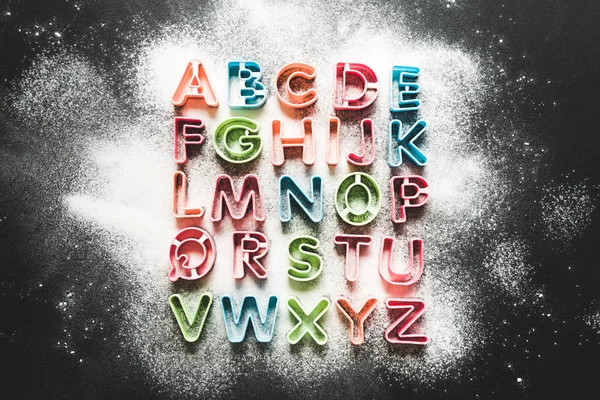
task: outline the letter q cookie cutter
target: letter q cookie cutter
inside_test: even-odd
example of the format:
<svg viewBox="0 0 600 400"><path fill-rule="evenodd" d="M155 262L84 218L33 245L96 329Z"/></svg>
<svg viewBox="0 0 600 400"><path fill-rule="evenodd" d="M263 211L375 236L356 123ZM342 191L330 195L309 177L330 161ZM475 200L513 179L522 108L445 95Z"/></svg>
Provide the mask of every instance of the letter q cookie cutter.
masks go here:
<svg viewBox="0 0 600 400"><path fill-rule="evenodd" d="M174 282L181 278L185 280L195 280L201 278L210 272L216 260L216 248L214 240L210 234L204 229L197 227L189 227L183 229L176 235L171 244L169 252L169 260L171 265L171 269L168 276L169 280Z"/></svg>

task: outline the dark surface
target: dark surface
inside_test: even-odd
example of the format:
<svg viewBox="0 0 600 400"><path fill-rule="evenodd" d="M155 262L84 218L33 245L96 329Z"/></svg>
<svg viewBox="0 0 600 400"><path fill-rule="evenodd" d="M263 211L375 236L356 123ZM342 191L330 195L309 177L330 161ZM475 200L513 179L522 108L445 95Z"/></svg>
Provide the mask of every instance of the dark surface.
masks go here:
<svg viewBox="0 0 600 400"><path fill-rule="evenodd" d="M402 1L402 11L408 15L412 30L486 55L508 66L506 82L513 82L522 74L536 78L532 83L503 88L514 97L498 99L497 122L518 113L533 128L527 132L528 138L551 149L549 158L537 179L541 182L570 182L568 176L588 177L591 185L600 183L598 127L600 56L600 2L592 1L466 1L459 7L447 7L443 1ZM61 222L61 208L51 193L40 192L35 178L16 181L11 174L0 175L0 217L8 216L0 225L0 296L3 314L0 329L0 357L4 371L0 380L0 398L160 398L150 382L125 357L120 365L109 362L111 353L119 352L118 337L108 343L98 340L112 330L116 321L107 320L100 330L89 332L74 340L77 351L94 365L83 366L55 343L62 325L56 307L56 284L39 276L39 268L52 268L53 260L38 260L35 249L42 244L39 233ZM494 398L570 398L596 392L597 370L595 366L600 354L599 336L579 317L599 300L600 274L598 267L599 213L594 211L592 228L583 232L572 246L557 257L547 242L536 241L540 229L530 222L539 210L533 207L521 211L515 229L530 234L533 253L530 262L537 267L534 283L546 286L549 299L549 311L558 313L553 319L501 309L515 324L530 323L539 329L526 337L513 337L510 326L497 328L499 340L491 343L482 361L471 367L472 376L461 376L425 392L394 385L381 390L378 371L353 371L330 384L337 394L367 398ZM47 26L48 21L63 32L60 47L78 46L87 57L107 69L119 62L117 48L132 46L126 32L149 36L162 23L173 22L195 10L196 2L166 5L158 1L88 1L75 8L73 1L6 1L0 7L0 94L3 98L40 50L57 46L51 30L35 36L35 24ZM245 398L281 397L287 394L274 381L252 375L239 380L243 392L232 393ZM0 110L1 147L18 153L19 143L10 133L15 128L3 100ZM511 372L495 367L505 359L516 364L527 385L506 385L502 382L515 382ZM73 257L73 263L98 252L91 241ZM118 291L120 283L99 275L96 282L107 285L107 296ZM31 227L31 221L39 222L36 213L44 213L44 224ZM565 272L566 261L578 267ZM85 305L95 315L94 304ZM506 45L497 45L500 37ZM255 384L245 385L245 378Z"/></svg>

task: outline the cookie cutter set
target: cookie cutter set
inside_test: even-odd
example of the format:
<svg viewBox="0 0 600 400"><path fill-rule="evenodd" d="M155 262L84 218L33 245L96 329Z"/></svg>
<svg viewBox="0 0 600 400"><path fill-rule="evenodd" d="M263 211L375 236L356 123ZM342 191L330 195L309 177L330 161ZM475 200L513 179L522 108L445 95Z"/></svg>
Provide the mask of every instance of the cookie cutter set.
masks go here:
<svg viewBox="0 0 600 400"><path fill-rule="evenodd" d="M216 245L209 232L199 227L189 227L181 230L172 241L169 252L170 281L200 279L210 272L216 260ZM381 209L381 193L377 182L366 172L353 172L340 179L334 198L334 206L339 217L348 225L363 226L373 221ZM243 297L236 315L233 298L222 295L221 301L227 336L231 343L243 342L250 324L258 342L269 342L273 338L278 302L277 296L270 296L262 313L255 296ZM217 177L211 212L211 221L220 222L226 213L234 220L244 219L251 207L253 219L259 223L266 219L257 175L245 175L237 190L231 176L225 174ZM220 123L213 133L213 147L220 159L233 164L247 163L257 158L263 149L258 123L247 117L231 117ZM337 63L333 107L337 111L361 110L373 104L380 90L376 74L367 65L356 63ZM261 67L256 61L230 61L227 66L228 82L227 105L233 109L261 108L267 100L267 90L262 81ZM289 63L277 72L275 82L277 98L281 104L293 110L313 106L319 97L315 89L316 69L308 63ZM292 220L292 210L302 211L312 222L321 222L323 218L323 182L320 176L312 176L310 191L304 191L288 174L279 178L278 212L282 223ZM232 233L233 278L243 279L247 269L258 279L266 279L268 274L262 260L269 251L269 241L262 232L236 231ZM423 272L423 240L418 238L409 240L409 267L399 271L393 263L394 237L383 237L378 265L379 274L388 284L406 286L416 283ZM315 145L312 118L302 118L300 134L284 134L281 120L273 120L271 128L271 163L278 168L286 162L285 149L301 148L303 164L312 165L315 161ZM426 130L426 121L418 120L404 134L401 120L392 119L388 132L388 164L394 169L403 164L403 155L419 166L426 166L427 158L415 143ZM301 282L312 281L321 275L323 261L318 252L319 240L310 236L297 236L288 243L288 279ZM329 309L331 301L323 296L309 312L296 297L290 297L285 304L296 322L286 338L293 345L307 336L320 345L327 344L327 334L318 321ZM201 61L192 59L188 64L172 99L173 106L184 107L188 101L200 101L210 107L219 107L219 101ZM391 343L427 344L428 339L425 335L406 332L425 311L424 301L414 298L390 298L384 303L388 310L403 310L383 335ZM429 187L425 179L416 175L392 177L389 182L392 204L392 222L406 222L406 208L422 207L428 201ZM391 73L390 109L392 113L418 110L420 106L418 77L421 71L416 67L394 66ZM212 294L203 293L192 313L180 294L169 296L169 303L185 340L191 342L198 340L212 302ZM180 166L187 163L190 153L205 142L203 120L196 118L174 117L174 160ZM364 322L375 310L378 299L368 297L358 312L347 298L339 297L334 300L338 310L350 322L350 342L356 346L364 343ZM351 283L358 279L361 250L374 242L371 235L337 234L333 243L346 247L345 277ZM375 137L372 119L364 118L360 124L360 149L346 155L347 162L358 167L370 166L375 160ZM202 218L205 210L187 206L187 175L179 169L173 176L173 215L177 218ZM325 160L334 167L339 161L340 118L330 117Z"/></svg>

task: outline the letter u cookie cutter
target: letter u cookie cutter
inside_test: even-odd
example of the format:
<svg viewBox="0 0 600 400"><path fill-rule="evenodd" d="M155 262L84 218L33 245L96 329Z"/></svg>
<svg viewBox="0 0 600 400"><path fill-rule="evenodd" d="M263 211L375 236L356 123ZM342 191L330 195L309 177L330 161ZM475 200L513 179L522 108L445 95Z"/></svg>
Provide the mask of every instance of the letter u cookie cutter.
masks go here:
<svg viewBox="0 0 600 400"><path fill-rule="evenodd" d="M355 63L344 63L340 62L336 64L336 74L335 91L333 107L337 110L357 110L366 108L374 102L378 94L379 88L377 77L371 68L363 64ZM347 92L347 87L352 79L359 80L362 90L357 94L352 94Z"/></svg>
<svg viewBox="0 0 600 400"><path fill-rule="evenodd" d="M343 220L349 224L357 226L365 225L373 221L379 212L381 207L381 197L379 187L376 182L370 175L360 172L353 172L344 177L338 185L334 200L335 207L338 214Z"/></svg>
<svg viewBox="0 0 600 400"><path fill-rule="evenodd" d="M229 82L228 97L228 106L233 109L240 108L259 108L266 102L266 89L261 81L262 75L260 66L256 61L230 61L228 64L228 78Z"/></svg>
<svg viewBox="0 0 600 400"><path fill-rule="evenodd" d="M393 252L395 239L392 237L384 237L382 243L379 261L379 271L382 278L392 285L407 286L414 284L419 280L424 270L423 249L423 240L419 238L409 240L409 265L405 272L397 272L397 268L393 268ZM415 267L414 259L416 255L417 260L417 264Z"/></svg>
<svg viewBox="0 0 600 400"><path fill-rule="evenodd" d="M288 107L295 108L304 108L316 102L318 98L316 90L313 88L300 92L297 91L292 88L292 81L301 79L306 82L313 81L316 77L316 69L311 65L303 63L290 63L281 68L276 75L276 79L277 95L281 103Z"/></svg>
<svg viewBox="0 0 600 400"><path fill-rule="evenodd" d="M190 280L194 280L204 277L212 268L216 259L216 248L214 240L210 234L204 229L197 227L189 227L181 230L172 241L169 252L169 259L171 267L168 277L173 283L179 279Z"/></svg>

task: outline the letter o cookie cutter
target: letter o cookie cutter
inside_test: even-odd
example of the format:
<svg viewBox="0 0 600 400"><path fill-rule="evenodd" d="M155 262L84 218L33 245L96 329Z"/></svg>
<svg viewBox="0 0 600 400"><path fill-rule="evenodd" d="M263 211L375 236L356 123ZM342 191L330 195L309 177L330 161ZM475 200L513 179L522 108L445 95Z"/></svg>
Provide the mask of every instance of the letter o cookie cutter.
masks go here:
<svg viewBox="0 0 600 400"><path fill-rule="evenodd" d="M371 176L365 173L359 172L355 172L345 176L338 185L334 200L335 207L338 214L344 221L351 225L360 226L370 223L379 213L381 206L381 198L379 186Z"/></svg>

